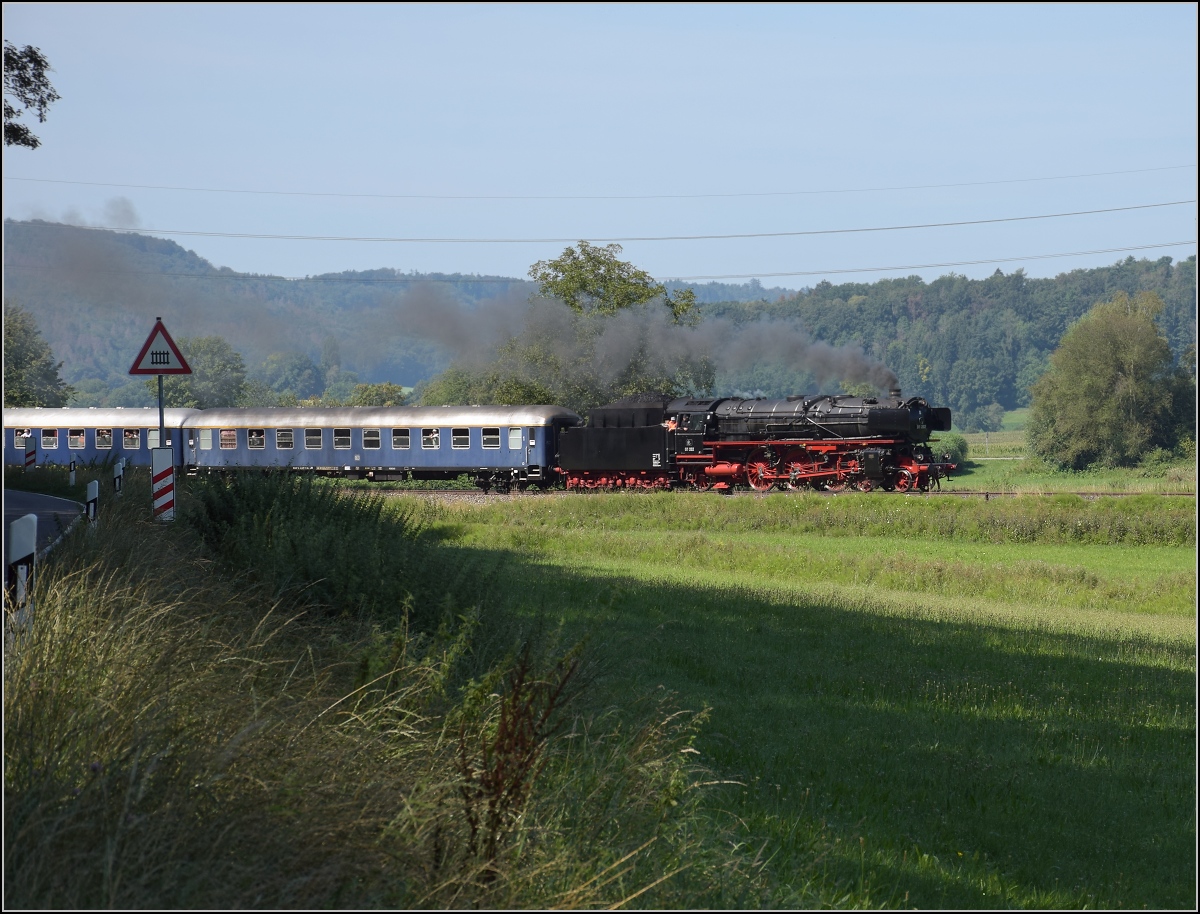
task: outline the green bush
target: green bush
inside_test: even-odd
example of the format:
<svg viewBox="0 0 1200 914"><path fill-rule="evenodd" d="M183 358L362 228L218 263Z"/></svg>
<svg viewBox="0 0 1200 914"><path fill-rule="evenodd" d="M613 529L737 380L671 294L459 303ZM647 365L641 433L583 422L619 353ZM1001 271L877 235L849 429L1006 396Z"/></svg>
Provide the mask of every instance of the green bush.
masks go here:
<svg viewBox="0 0 1200 914"><path fill-rule="evenodd" d="M966 460L969 450L968 442L962 435L955 433L942 433L931 445L937 454L949 453L952 462L962 465Z"/></svg>

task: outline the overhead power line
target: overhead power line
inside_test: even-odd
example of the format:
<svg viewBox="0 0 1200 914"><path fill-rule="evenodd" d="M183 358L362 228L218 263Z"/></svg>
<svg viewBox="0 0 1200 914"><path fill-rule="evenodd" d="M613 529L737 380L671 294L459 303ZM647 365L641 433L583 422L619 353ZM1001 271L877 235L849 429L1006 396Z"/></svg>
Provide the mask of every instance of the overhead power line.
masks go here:
<svg viewBox="0 0 1200 914"><path fill-rule="evenodd" d="M36 266L21 264L5 263L6 269L20 269L60 273L73 272L95 275L165 276L178 278L323 283L379 284L383 285L421 283L499 283L510 284L531 282L517 278L460 276L456 278L431 278L423 276L404 276L389 278L355 278L339 276L295 277L230 273L192 273L157 271L74 270L57 266ZM669 277L663 281L699 281L706 280L768 278L879 272L992 264L1138 251L1192 245L1198 243L1194 240L1049 254L1039 254L1014 257L880 267L843 268L820 270Z"/></svg>
<svg viewBox="0 0 1200 914"><path fill-rule="evenodd" d="M828 270L694 276L671 278L663 281L691 281L731 279L768 278L844 274L939 268L975 265L982 265L1114 253L1127 252L1196 244L1196 240L1167 243L1064 253L1030 255L1015 257L883 267L866 267Z"/></svg>
<svg viewBox="0 0 1200 914"><path fill-rule="evenodd" d="M1032 221L1194 204L1194 200L1188 200L1070 212L947 222L838 229L689 235L605 237L589 239L595 243L686 241L794 237L896 231ZM28 226L111 231L121 233L172 235L194 237L216 237L267 240L356 242L474 244L574 243L588 236L525 238L380 237L376 236L329 236L224 232L152 228L138 229L104 226L70 226L59 223L30 222Z"/></svg>
<svg viewBox="0 0 1200 914"><path fill-rule="evenodd" d="M614 195L479 195L355 193L304 191L287 191L114 183L4 176L4 180L27 182L132 189L144 189L211 193L372 199L494 201L666 200L773 197L882 192L1031 183L1144 173L1195 168L1195 164L1028 178L1000 179L987 181L812 190L676 194Z"/></svg>

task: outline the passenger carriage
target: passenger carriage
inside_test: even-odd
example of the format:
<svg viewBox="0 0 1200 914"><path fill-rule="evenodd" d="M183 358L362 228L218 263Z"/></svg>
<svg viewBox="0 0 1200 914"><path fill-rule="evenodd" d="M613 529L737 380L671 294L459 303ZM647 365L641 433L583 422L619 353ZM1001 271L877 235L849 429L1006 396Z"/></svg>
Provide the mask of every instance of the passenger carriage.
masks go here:
<svg viewBox="0 0 1200 914"><path fill-rule="evenodd" d="M35 462L39 465L100 464L114 462L123 456L128 466L149 466L151 462L150 449L159 446L159 412L156 408L11 408L4 411L4 452L6 465L23 465L27 438L32 437L36 452ZM185 453L188 421L197 409L165 409L164 414L166 433L165 445L174 448L176 466L182 465Z"/></svg>
<svg viewBox="0 0 1200 914"><path fill-rule="evenodd" d="M582 422L574 412L553 406L521 406L517 407L457 406L312 409L215 409L199 411L192 421L196 439L189 445L187 465L202 469L266 466L283 466L374 480L454 478L464 473L473 474L483 488L549 483L554 477L558 429Z"/></svg>

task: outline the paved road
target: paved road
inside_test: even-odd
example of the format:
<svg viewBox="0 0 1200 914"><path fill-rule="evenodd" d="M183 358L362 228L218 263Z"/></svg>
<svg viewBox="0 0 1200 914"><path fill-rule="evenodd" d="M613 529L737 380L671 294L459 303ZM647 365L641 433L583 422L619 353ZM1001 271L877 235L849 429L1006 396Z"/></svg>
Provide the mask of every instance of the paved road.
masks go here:
<svg viewBox="0 0 1200 914"><path fill-rule="evenodd" d="M3 493L5 521L5 538L7 539L8 526L16 519L30 513L38 514L38 551L40 552L56 540L69 525L84 509L84 504L61 498L15 490L6 490Z"/></svg>

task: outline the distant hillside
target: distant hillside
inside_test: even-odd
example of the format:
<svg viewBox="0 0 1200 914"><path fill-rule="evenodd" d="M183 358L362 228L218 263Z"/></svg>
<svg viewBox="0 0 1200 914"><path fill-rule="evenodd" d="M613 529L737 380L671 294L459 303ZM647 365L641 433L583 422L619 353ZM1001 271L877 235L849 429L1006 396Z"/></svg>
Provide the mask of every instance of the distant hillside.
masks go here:
<svg viewBox="0 0 1200 914"><path fill-rule="evenodd" d="M316 360L339 352L341 367L365 381L387 380L410 386L445 369L450 354L429 339L473 332L490 315L502 333L501 315L513 312L534 290L532 283L512 277L406 273L389 268L318 275L301 280L241 274L216 266L171 240L46 222L4 222L4 295L34 314L68 381L95 389L128 384L127 368L158 314L176 336L222 335L242 353L251 372L272 353L297 352ZM834 285L825 281L801 292L749 283L667 283L668 288L694 288L703 313L741 320L773 318L800 322L814 338L837 346L855 342L897 372L904 390L953 407L959 425L993 402L1010 409L1027 403L1027 387L1040 374L1067 325L1115 291L1155 290L1167 305L1160 324L1180 356L1196 339L1196 259L1183 261L1127 259L1113 266L1065 273L1051 279L1030 279L1020 271L972 281L952 274L928 283L916 277ZM787 394L812 389L814 379L794 366L761 364L750 370L717 379L720 390ZM418 334L423 329L456 323L448 332Z"/></svg>
<svg viewBox="0 0 1200 914"><path fill-rule="evenodd" d="M443 368L447 358L429 343L404 336L402 328L387 326L387 315L399 301L417 293L433 307L443 300L469 305L498 296L530 294L530 283L505 277L406 273L389 269L319 275L300 282L267 275L248 276L216 266L174 242L146 236L80 228L49 223L5 221L4 228L5 298L33 312L71 382L91 377L124 383L129 363L156 316L162 315L174 336L222 335L240 350L251 368L275 351L298 351L319 359L328 339L338 342L344 366L366 378L410 384Z"/></svg>
<svg viewBox="0 0 1200 914"><path fill-rule="evenodd" d="M1194 366L1196 334L1196 256L1175 264L1169 256L1153 261L1130 258L1108 267L1073 271L1045 279L1030 279L1020 270L1006 275L999 270L985 280L972 280L952 274L927 283L917 276L866 283L820 284L783 300L704 306L704 313L744 320L763 318L798 320L814 338L833 345L857 344L897 372L903 389L954 409L956 426L971 426L973 413L996 402L1008 410L1028 404L1028 387L1039 377L1067 327L1097 303L1119 292L1154 291L1163 299L1166 308L1158 321L1178 359L1191 347ZM742 376L725 380L743 389L779 393L805 383L777 366L763 365Z"/></svg>
<svg viewBox="0 0 1200 914"><path fill-rule="evenodd" d="M42 222L4 222L4 295L35 315L71 383L90 378L125 384L128 365L156 316L162 315L175 336L220 335L233 342L252 368L273 352L298 351L318 360L328 339L337 340L344 366L367 380L391 380L408 386L445 368L448 356L435 345L407 334L387 318L403 300L411 310L414 294L431 309L452 301L469 309L482 301L511 297L525 300L535 289L527 280L497 276L403 272L389 268L321 274L299 281L266 275L248 276L214 265L173 241L132 233L121 233ZM784 289L764 289L756 282L741 285L711 284L694 286L701 301L753 300L795 293Z"/></svg>

